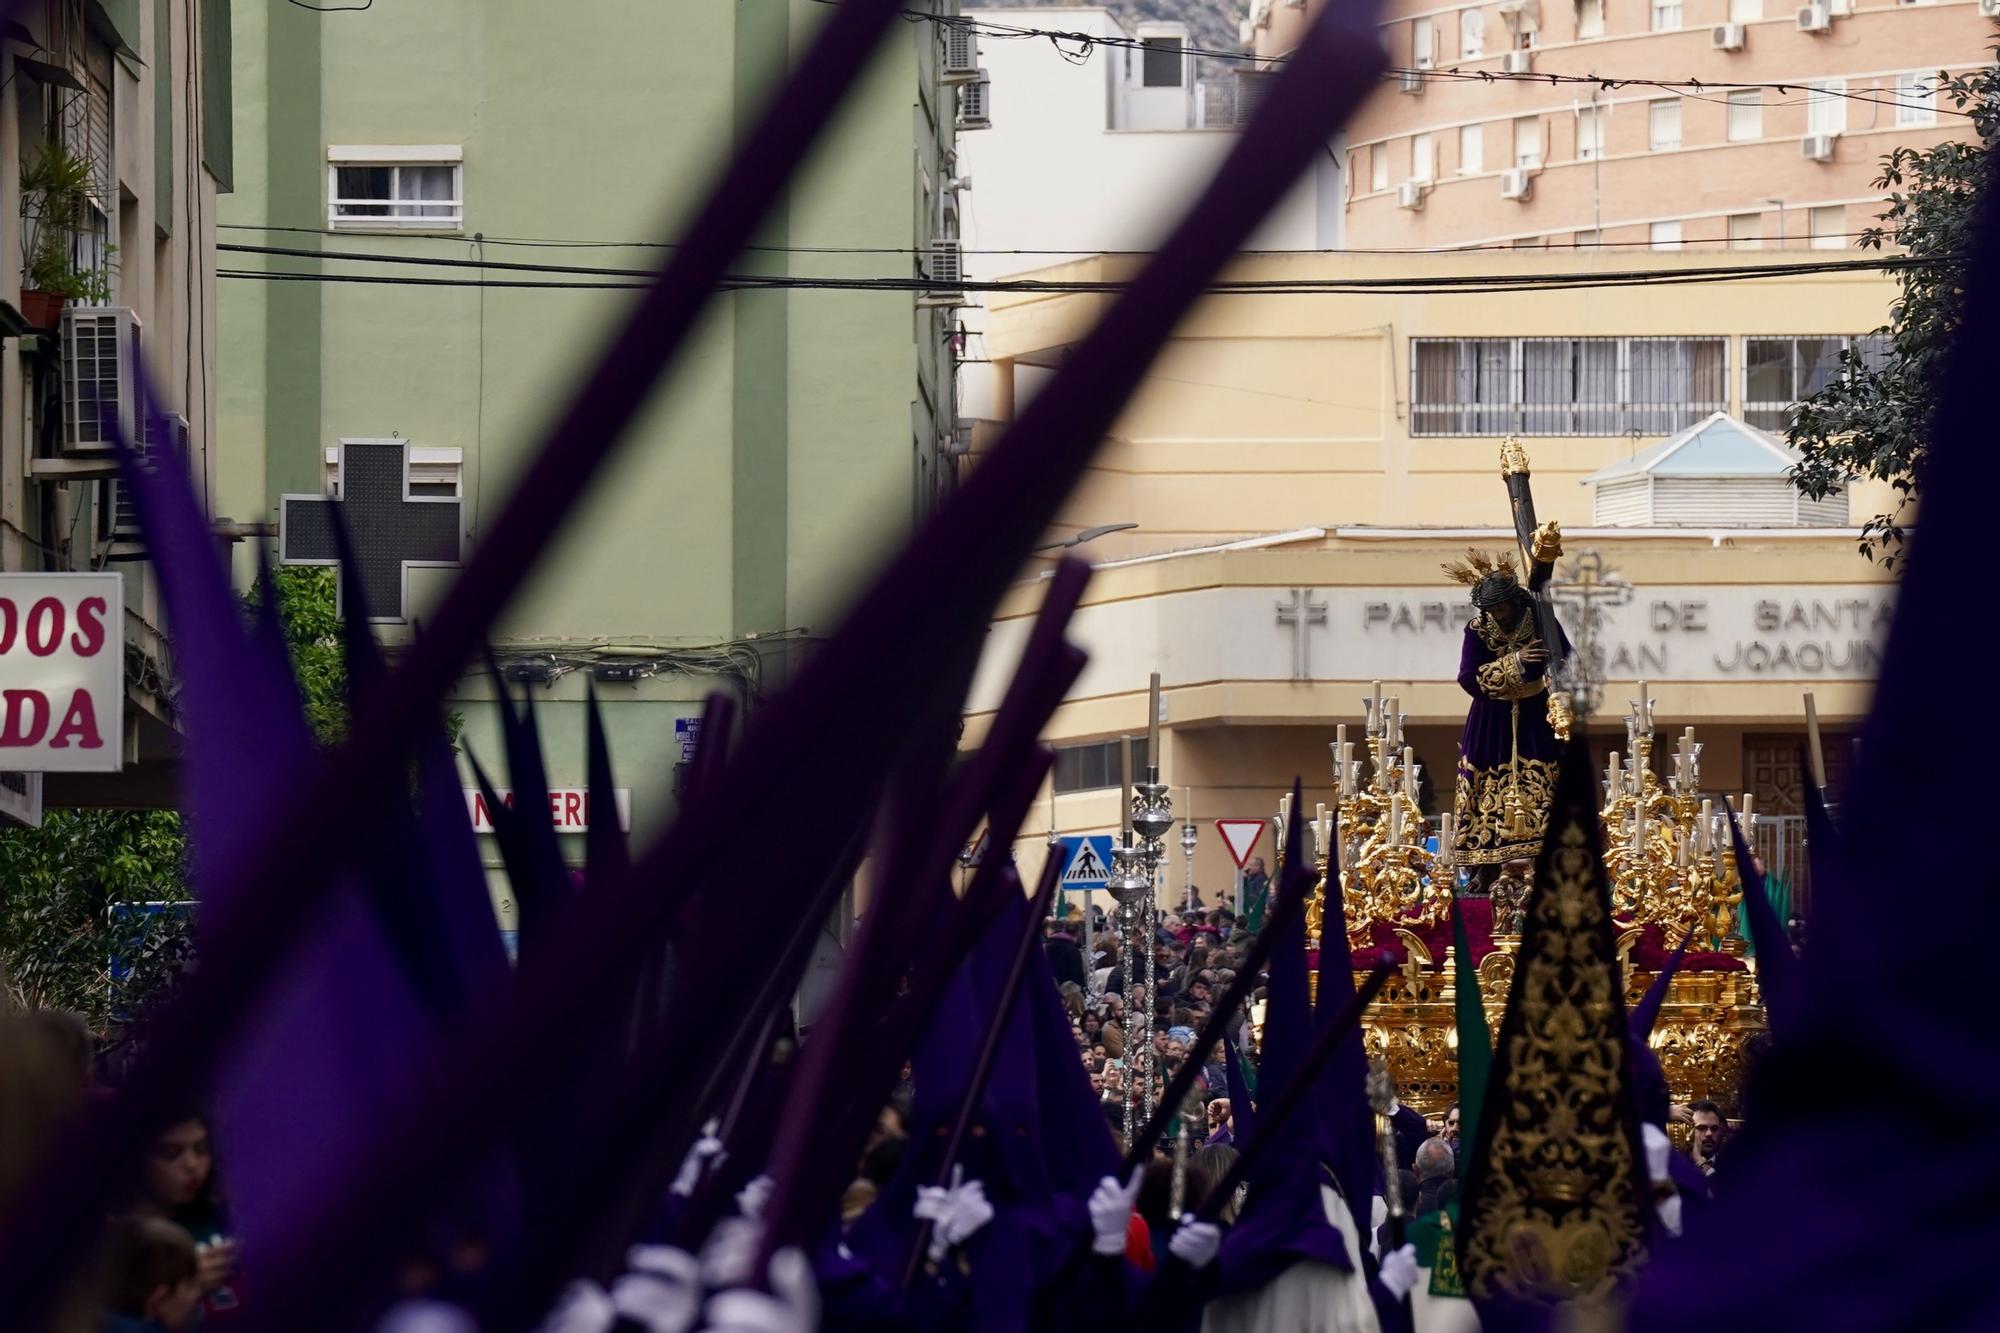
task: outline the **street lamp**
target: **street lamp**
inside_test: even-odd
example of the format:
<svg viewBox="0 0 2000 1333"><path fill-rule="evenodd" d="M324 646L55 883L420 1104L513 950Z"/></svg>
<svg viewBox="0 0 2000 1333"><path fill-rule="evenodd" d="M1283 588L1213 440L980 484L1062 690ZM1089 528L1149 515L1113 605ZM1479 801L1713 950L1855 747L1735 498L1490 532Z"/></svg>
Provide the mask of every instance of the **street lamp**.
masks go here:
<svg viewBox="0 0 2000 1333"><path fill-rule="evenodd" d="M1114 532L1135 529L1139 526L1136 522L1121 522L1099 525L1084 529L1065 539L1031 548L1033 554L1078 546Z"/></svg>

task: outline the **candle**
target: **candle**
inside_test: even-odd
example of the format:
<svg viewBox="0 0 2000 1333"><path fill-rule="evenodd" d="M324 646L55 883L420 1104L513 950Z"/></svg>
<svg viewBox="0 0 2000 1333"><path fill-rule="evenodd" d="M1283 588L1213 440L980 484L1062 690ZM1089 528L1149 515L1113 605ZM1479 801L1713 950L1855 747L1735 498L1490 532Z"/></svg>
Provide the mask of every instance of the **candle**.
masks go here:
<svg viewBox="0 0 2000 1333"><path fill-rule="evenodd" d="M1382 681L1378 679L1372 682L1373 690L1373 696L1371 708L1371 718L1374 724L1371 728L1371 734L1383 725L1382 700Z"/></svg>
<svg viewBox="0 0 2000 1333"><path fill-rule="evenodd" d="M1808 690L1803 696L1809 749L1809 761L1811 769L1811 778L1815 786L1823 791L1826 785L1825 763L1814 693Z"/></svg>
<svg viewBox="0 0 2000 1333"><path fill-rule="evenodd" d="M1133 738L1129 735L1122 735L1120 739L1121 787L1121 818L1125 844L1130 845L1132 841L1132 758Z"/></svg>
<svg viewBox="0 0 2000 1333"><path fill-rule="evenodd" d="M1701 802L1701 830L1703 838L1702 851L1708 853L1715 852L1713 815L1712 811L1713 803L1712 799L1704 798Z"/></svg>
<svg viewBox="0 0 2000 1333"><path fill-rule="evenodd" d="M1340 748L1339 763L1339 777L1342 794L1351 797L1355 790L1357 764L1353 761L1353 742L1343 742Z"/></svg>
<svg viewBox="0 0 2000 1333"><path fill-rule="evenodd" d="M1161 708L1161 677L1158 671L1150 673L1149 688L1148 740L1147 758L1149 767L1156 771L1160 768L1159 728Z"/></svg>
<svg viewBox="0 0 2000 1333"><path fill-rule="evenodd" d="M1623 778L1620 763L1620 752L1612 751L1609 756L1607 776L1608 780L1610 799L1614 799L1623 792Z"/></svg>
<svg viewBox="0 0 2000 1333"><path fill-rule="evenodd" d="M1632 842L1632 852L1635 856L1642 855L1645 835L1645 807L1642 793L1641 799L1635 802Z"/></svg>
<svg viewBox="0 0 2000 1333"><path fill-rule="evenodd" d="M1402 793L1394 792L1390 796L1389 819L1389 842L1393 844L1401 842L1402 804Z"/></svg>
<svg viewBox="0 0 2000 1333"><path fill-rule="evenodd" d="M1405 794L1414 807L1416 803L1416 787L1414 771L1414 748L1405 746L1402 751L1402 767Z"/></svg>
<svg viewBox="0 0 2000 1333"><path fill-rule="evenodd" d="M1747 841L1754 821L1754 796L1749 793L1745 793L1742 800L1742 811L1740 817L1740 826Z"/></svg>

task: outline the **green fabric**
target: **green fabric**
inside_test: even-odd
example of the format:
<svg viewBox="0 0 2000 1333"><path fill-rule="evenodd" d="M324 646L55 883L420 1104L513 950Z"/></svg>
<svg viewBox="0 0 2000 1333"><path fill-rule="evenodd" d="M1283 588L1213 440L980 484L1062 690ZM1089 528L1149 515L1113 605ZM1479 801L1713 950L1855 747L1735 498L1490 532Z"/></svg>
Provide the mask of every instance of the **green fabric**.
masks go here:
<svg viewBox="0 0 2000 1333"><path fill-rule="evenodd" d="M1246 881L1245 912L1249 929L1253 934L1262 931L1264 918L1270 895L1270 881L1268 877L1260 887L1252 888Z"/></svg>
<svg viewBox="0 0 2000 1333"><path fill-rule="evenodd" d="M218 193L233 192L233 87L231 17L231 0L201 0L201 48L200 63L202 106L202 162L216 179Z"/></svg>
<svg viewBox="0 0 2000 1333"><path fill-rule="evenodd" d="M1767 875L1764 880L1765 896L1781 926L1790 919L1792 893L1789 883L1782 875ZM1754 940L1749 925L1746 905L1739 903L1737 911L1738 919L1738 934L1745 942L1745 952L1750 957L1755 958Z"/></svg>
<svg viewBox="0 0 2000 1333"><path fill-rule="evenodd" d="M1461 1182L1466 1178L1472 1145L1477 1144L1479 1118L1493 1057L1491 1036L1487 1024L1476 970L1473 965L1462 914L1455 901L1453 915L1455 973L1455 1017L1458 1034L1458 1057L1460 1132L1456 1171Z"/></svg>
<svg viewBox="0 0 2000 1333"><path fill-rule="evenodd" d="M1236 1057L1238 1068L1243 1079L1245 1088L1254 1098L1257 1093L1258 1080L1257 1071L1245 1052L1239 1050Z"/></svg>
<svg viewBox="0 0 2000 1333"><path fill-rule="evenodd" d="M173 159L173 115L171 44L171 5L159 0L155 5L154 39L149 54L155 106L155 175L156 193L155 216L157 234L171 236L174 202Z"/></svg>

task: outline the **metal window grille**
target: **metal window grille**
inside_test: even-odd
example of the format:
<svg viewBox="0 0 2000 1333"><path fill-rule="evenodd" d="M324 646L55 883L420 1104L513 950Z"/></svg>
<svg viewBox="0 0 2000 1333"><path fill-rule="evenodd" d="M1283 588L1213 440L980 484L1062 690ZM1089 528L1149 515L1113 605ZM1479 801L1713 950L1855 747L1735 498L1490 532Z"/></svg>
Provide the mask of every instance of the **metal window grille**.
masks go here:
<svg viewBox="0 0 2000 1333"><path fill-rule="evenodd" d="M1183 85L1184 45L1179 37L1143 38L1142 85L1146 87L1179 87Z"/></svg>
<svg viewBox="0 0 2000 1333"><path fill-rule="evenodd" d="M1057 747L1054 771L1054 791L1059 794L1117 787L1121 779L1120 739ZM1134 781L1140 780L1147 763L1148 747L1145 737L1134 737L1132 744Z"/></svg>
<svg viewBox="0 0 2000 1333"><path fill-rule="evenodd" d="M1672 433L1728 406L1727 339L1718 337L1549 338L1411 339L1410 425L1413 436L1604 436Z"/></svg>
<svg viewBox="0 0 2000 1333"><path fill-rule="evenodd" d="M1888 356L1888 338L1878 335L1859 337L1808 335L1744 339L1743 374L1743 420L1755 428L1778 433L1787 430L1796 403L1818 392L1845 372L1846 354L1852 352L1868 370L1879 369Z"/></svg>

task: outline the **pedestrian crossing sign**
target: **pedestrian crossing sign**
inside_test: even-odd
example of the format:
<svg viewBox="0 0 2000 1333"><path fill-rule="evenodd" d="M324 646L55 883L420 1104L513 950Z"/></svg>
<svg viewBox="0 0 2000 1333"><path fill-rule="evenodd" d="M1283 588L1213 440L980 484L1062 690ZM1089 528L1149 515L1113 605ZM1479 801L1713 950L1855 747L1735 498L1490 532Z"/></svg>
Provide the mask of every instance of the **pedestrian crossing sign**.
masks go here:
<svg viewBox="0 0 2000 1333"><path fill-rule="evenodd" d="M1088 891L1105 887L1110 871L1112 837L1107 834L1064 837L1063 842L1068 859L1058 887L1064 890Z"/></svg>

